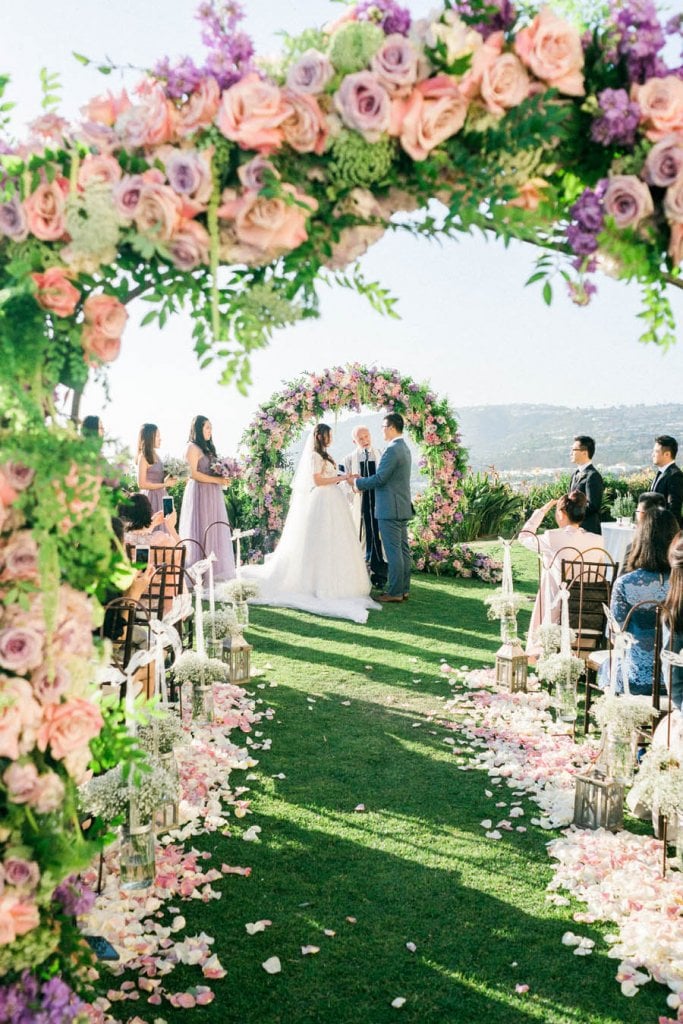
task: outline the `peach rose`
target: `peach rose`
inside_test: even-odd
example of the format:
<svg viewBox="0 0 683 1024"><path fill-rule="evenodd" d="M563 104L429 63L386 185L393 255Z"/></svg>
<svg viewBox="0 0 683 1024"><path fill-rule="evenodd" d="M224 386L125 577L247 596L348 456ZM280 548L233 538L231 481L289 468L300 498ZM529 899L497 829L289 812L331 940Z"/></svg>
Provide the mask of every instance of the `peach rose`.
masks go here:
<svg viewBox="0 0 683 1024"><path fill-rule="evenodd" d="M43 721L38 731L37 745L42 752L46 751L49 745L51 755L59 761L89 745L89 741L98 735L104 724L100 711L93 702L77 697L71 697L62 703L45 705Z"/></svg>
<svg viewBox="0 0 683 1024"><path fill-rule="evenodd" d="M259 78L257 74L250 73L237 83L224 91L216 120L219 129L226 138L236 142L244 149L251 149L267 154L281 147L283 136L281 125L291 112L278 87Z"/></svg>
<svg viewBox="0 0 683 1024"><path fill-rule="evenodd" d="M365 189L355 188L332 210L334 217L350 216L369 222L351 225L342 229L337 240L332 242L330 255L325 259L325 265L334 270L342 269L365 253L368 248L382 237L386 230L387 217L381 205L371 192Z"/></svg>
<svg viewBox="0 0 683 1024"><path fill-rule="evenodd" d="M140 192L139 200L135 208L134 217L135 223L140 233L161 242L168 242L172 238L176 231L182 215L182 203L178 195L168 186L154 182L145 182Z"/></svg>
<svg viewBox="0 0 683 1024"><path fill-rule="evenodd" d="M216 80L212 77L202 78L198 87L183 105L178 112L177 134L181 137L193 135L200 129L208 127L213 123L219 108L221 96L220 89Z"/></svg>
<svg viewBox="0 0 683 1024"><path fill-rule="evenodd" d="M506 53L498 57L483 73L480 87L481 95L489 112L496 115L503 115L506 111L520 104L529 95L530 83L529 77L523 65L517 56L511 53Z"/></svg>
<svg viewBox="0 0 683 1024"><path fill-rule="evenodd" d="M122 333L129 315L124 306L116 297L102 294L91 294L86 299L83 307L84 311L85 321L99 333L110 339L118 338Z"/></svg>
<svg viewBox="0 0 683 1024"><path fill-rule="evenodd" d="M484 75L502 54L504 39L504 32L496 32L491 34L483 44L478 46L472 53L472 62L469 70L460 78L458 83L461 91L469 101L479 95Z"/></svg>
<svg viewBox="0 0 683 1024"><path fill-rule="evenodd" d="M26 680L0 674L1 689L3 700L0 706L0 757L15 761L33 748L42 717L41 707L33 696L30 684Z"/></svg>
<svg viewBox="0 0 683 1024"><path fill-rule="evenodd" d="M454 79L446 75L440 75L419 83L407 101L395 101L392 107L391 134L399 135L402 147L416 162L426 159L430 151L462 128L467 113L468 103Z"/></svg>
<svg viewBox="0 0 683 1024"><path fill-rule="evenodd" d="M51 267L43 273L32 273L31 277L37 287L36 300L41 307L60 317L68 317L72 316L80 299L80 292L69 280L69 272L58 267Z"/></svg>
<svg viewBox="0 0 683 1024"><path fill-rule="evenodd" d="M30 530L20 530L11 535L5 547L0 550L0 580L38 580L38 546Z"/></svg>
<svg viewBox="0 0 683 1024"><path fill-rule="evenodd" d="M24 202L24 209L29 230L34 236L42 241L55 241L62 238L65 233L65 203L69 188L69 182L63 178L56 178L53 182L41 184Z"/></svg>
<svg viewBox="0 0 683 1024"><path fill-rule="evenodd" d="M621 229L630 228L637 228L642 221L653 214L654 208L652 197L649 187L634 175L613 175L608 181L604 197L604 204L606 215L613 217L617 228Z"/></svg>
<svg viewBox="0 0 683 1024"><path fill-rule="evenodd" d="M583 71L584 58L579 31L564 20L545 8L534 19L530 26L521 30L515 38L515 50L522 61L536 77L566 95L581 96L585 94Z"/></svg>
<svg viewBox="0 0 683 1024"><path fill-rule="evenodd" d="M239 241L262 252L274 255L292 250L308 239L306 224L309 214L317 209L317 201L289 184L282 184L282 190L296 201L290 204L283 198L268 199L256 193L248 192L238 199L224 204L218 211L219 216L234 219L236 235Z"/></svg>
<svg viewBox="0 0 683 1024"><path fill-rule="evenodd" d="M209 263L210 243L210 237L206 229L195 220L183 220L168 246L168 252L172 262L179 270L188 271L194 269L200 265Z"/></svg>
<svg viewBox="0 0 683 1024"><path fill-rule="evenodd" d="M37 906L32 903L24 902L15 896L5 893L0 899L0 945L6 945L14 941L20 936L26 934L38 926L40 922L40 916Z"/></svg>
<svg viewBox="0 0 683 1024"><path fill-rule="evenodd" d="M300 153L313 152L320 156L324 151L329 130L326 118L314 96L298 94L284 89L282 98L288 103L290 110L289 114L282 123L282 131L284 140L291 148Z"/></svg>
<svg viewBox="0 0 683 1024"><path fill-rule="evenodd" d="M518 195L507 203L508 206L515 207L532 212L536 210L544 198L544 190L549 187L549 183L545 180L541 178L532 178L518 189Z"/></svg>
<svg viewBox="0 0 683 1024"><path fill-rule="evenodd" d="M675 267L683 264L683 223L673 223L671 227L670 241L668 251L670 257Z"/></svg>
<svg viewBox="0 0 683 1024"><path fill-rule="evenodd" d="M681 172L673 183L667 188L664 199L664 210L667 220L671 223L683 223L683 172Z"/></svg>
<svg viewBox="0 0 683 1024"><path fill-rule="evenodd" d="M78 173L78 185L83 188L92 181L112 185L120 180L122 176L122 169L118 161L113 156L88 154L80 165Z"/></svg>
<svg viewBox="0 0 683 1024"><path fill-rule="evenodd" d="M647 138L653 141L657 141L672 133L683 130L683 80L672 74L661 78L653 78L640 85L634 85L631 90L631 96L640 106L641 115L640 124L644 127Z"/></svg>
<svg viewBox="0 0 683 1024"><path fill-rule="evenodd" d="M93 98L81 110L84 120L102 124L109 127L113 126L120 115L129 109L132 105L125 89L116 97L110 91L105 95Z"/></svg>
<svg viewBox="0 0 683 1024"><path fill-rule="evenodd" d="M51 771L39 776L36 786L30 801L37 813L44 814L50 813L58 809L64 801L65 789L63 782L57 774Z"/></svg>

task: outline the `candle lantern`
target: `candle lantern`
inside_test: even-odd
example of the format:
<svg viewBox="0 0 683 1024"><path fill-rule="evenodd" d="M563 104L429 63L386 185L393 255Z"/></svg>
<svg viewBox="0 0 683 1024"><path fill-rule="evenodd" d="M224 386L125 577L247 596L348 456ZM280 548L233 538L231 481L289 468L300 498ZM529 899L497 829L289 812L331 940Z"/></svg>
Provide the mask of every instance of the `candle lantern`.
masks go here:
<svg viewBox="0 0 683 1024"><path fill-rule="evenodd" d="M624 785L596 770L590 775L576 776L576 787L573 824L581 828L593 829L604 828L611 831L620 831L623 827Z"/></svg>
<svg viewBox="0 0 683 1024"><path fill-rule="evenodd" d="M240 635L223 641L223 647L222 651L223 661L227 663L230 683L237 684L249 682L251 671L250 662L252 647Z"/></svg>
<svg viewBox="0 0 683 1024"><path fill-rule="evenodd" d="M512 692L527 692L527 657L518 642L508 642L502 644L496 654L496 683L499 688Z"/></svg>

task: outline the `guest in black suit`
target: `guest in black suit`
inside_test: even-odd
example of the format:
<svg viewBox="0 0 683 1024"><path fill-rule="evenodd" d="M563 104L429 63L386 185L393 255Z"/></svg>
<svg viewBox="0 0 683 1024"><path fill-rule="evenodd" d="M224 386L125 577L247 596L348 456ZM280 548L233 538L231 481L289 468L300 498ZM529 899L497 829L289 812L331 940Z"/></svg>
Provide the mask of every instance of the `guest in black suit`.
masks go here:
<svg viewBox="0 0 683 1024"><path fill-rule="evenodd" d="M582 526L585 531L595 534L601 535L600 514L604 485L602 476L592 464L592 460L595 450L595 441L587 435L579 435L574 437L572 447L570 451L571 461L577 466L572 476L569 491L579 491L585 494L587 499L586 513Z"/></svg>
<svg viewBox="0 0 683 1024"><path fill-rule="evenodd" d="M681 512L683 504L683 472L675 463L678 447L677 440L668 435L659 435L655 440L652 455L653 464L657 467L657 473L652 482L650 490L665 495L668 508L676 517L681 524Z"/></svg>

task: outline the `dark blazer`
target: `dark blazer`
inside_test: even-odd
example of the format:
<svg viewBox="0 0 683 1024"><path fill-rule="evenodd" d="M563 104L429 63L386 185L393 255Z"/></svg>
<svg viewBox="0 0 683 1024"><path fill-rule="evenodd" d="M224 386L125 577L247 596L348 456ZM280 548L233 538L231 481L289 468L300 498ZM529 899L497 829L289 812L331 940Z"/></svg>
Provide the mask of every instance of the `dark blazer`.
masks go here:
<svg viewBox="0 0 683 1024"><path fill-rule="evenodd" d="M656 476L651 485L651 490L663 494L666 498L668 508L676 517L681 524L681 514L683 503L683 471L673 462L661 473Z"/></svg>
<svg viewBox="0 0 683 1024"><path fill-rule="evenodd" d="M604 482L600 472L590 463L577 468L572 477L570 490L576 490L585 494L588 501L585 518L582 525L585 531L595 534L601 534L600 513L604 488Z"/></svg>
<svg viewBox="0 0 683 1024"><path fill-rule="evenodd" d="M404 440L400 437L388 445L382 456L375 474L368 477L361 477L356 480L356 486L360 491L375 489L375 515L377 519L408 520L412 515L410 480L411 480L411 456L410 451Z"/></svg>

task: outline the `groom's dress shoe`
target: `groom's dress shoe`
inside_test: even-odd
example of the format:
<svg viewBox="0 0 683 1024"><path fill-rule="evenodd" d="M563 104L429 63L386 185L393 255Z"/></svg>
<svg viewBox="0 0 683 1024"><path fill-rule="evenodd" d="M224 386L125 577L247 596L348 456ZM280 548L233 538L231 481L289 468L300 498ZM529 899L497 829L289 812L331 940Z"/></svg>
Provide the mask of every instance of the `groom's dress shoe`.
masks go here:
<svg viewBox="0 0 683 1024"><path fill-rule="evenodd" d="M386 594L383 594L378 597L378 601L382 603L395 603L403 601L403 596L399 595L398 596L394 596Z"/></svg>

